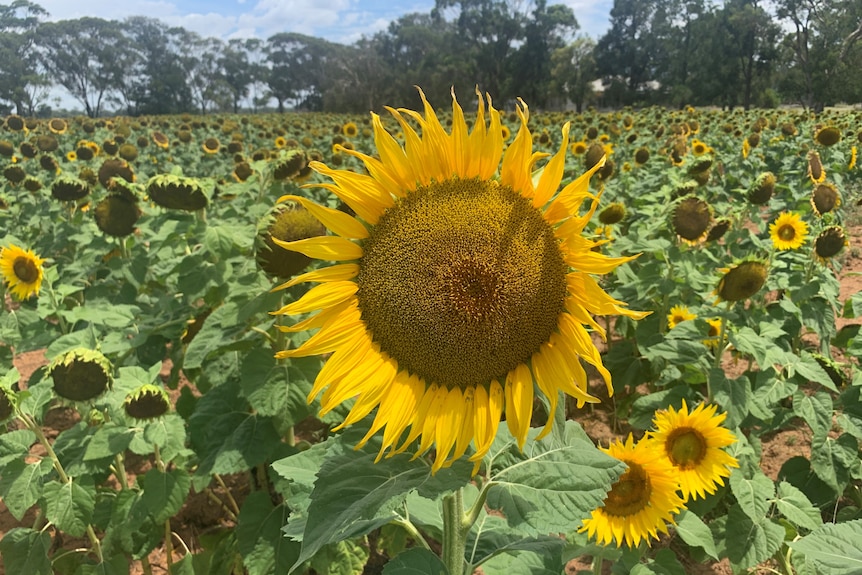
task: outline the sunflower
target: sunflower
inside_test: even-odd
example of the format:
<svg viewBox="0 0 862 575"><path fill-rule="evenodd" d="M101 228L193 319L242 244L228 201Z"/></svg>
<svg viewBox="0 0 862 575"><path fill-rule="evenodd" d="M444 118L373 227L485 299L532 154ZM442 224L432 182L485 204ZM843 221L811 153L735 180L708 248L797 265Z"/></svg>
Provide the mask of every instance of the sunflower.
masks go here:
<svg viewBox="0 0 862 575"><path fill-rule="evenodd" d="M48 121L48 126L49 130L54 133L60 135L65 134L68 128L68 124L65 120L58 118L54 118Z"/></svg>
<svg viewBox="0 0 862 575"><path fill-rule="evenodd" d="M721 331L721 318L714 318L712 319L707 319L708 329L707 333L708 339L702 341L705 345L711 348L718 348L718 341Z"/></svg>
<svg viewBox="0 0 862 575"><path fill-rule="evenodd" d="M561 145L535 182L527 106L521 102L519 132L503 154L500 113L489 104L490 126L486 124L484 99L480 94L475 126L469 135L462 109L453 97L451 134L445 131L421 90L425 113L387 108L404 131L404 147L385 129L378 114L371 114L379 159L356 151L343 151L365 163L368 176L311 162L311 168L334 182L317 185L333 192L355 212L357 217L292 196L337 235L274 243L313 258L344 262L298 276L281 287L305 281L321 282L298 300L273 313L293 315L320 310L318 314L290 327L289 331L321 329L298 348L279 352L279 358L333 353L316 378L309 400L323 391L322 414L353 397L357 398L340 429L378 410L366 440L385 427L380 455L401 452L419 438L417 457L437 444L433 472L461 457L474 441L476 469L493 442L504 408L508 426L522 448L530 426L535 382L555 412L559 390L574 396L579 403L599 401L587 393L587 378L580 359L598 368L611 392L610 377L584 324L606 336L591 314L619 314L638 319L647 313L631 311L605 293L590 274L607 273L633 258L609 258L591 250L595 243L580 236L597 208L598 196L589 192L589 179L605 160L558 192L565 164L569 125L563 127ZM589 210L582 216L579 206L589 199ZM418 123L421 137L407 120ZM550 432L551 417L540 437Z"/></svg>
<svg viewBox="0 0 862 575"><path fill-rule="evenodd" d="M672 212L671 223L675 233L684 241L692 246L705 239L712 222L712 208L709 203L695 196L687 196L679 201Z"/></svg>
<svg viewBox="0 0 862 575"><path fill-rule="evenodd" d="M214 154L218 152L221 145L218 139L213 137L210 137L205 139L202 145L203 151L208 154Z"/></svg>
<svg viewBox="0 0 862 575"><path fill-rule="evenodd" d="M814 137L817 143L827 147L831 146L837 143L841 140L841 131L837 128L833 126L827 126L818 130Z"/></svg>
<svg viewBox="0 0 862 575"><path fill-rule="evenodd" d="M816 184L822 183L826 177L826 172L819 155L816 151L810 151L808 157L808 175L811 181Z"/></svg>
<svg viewBox="0 0 862 575"><path fill-rule="evenodd" d="M628 468L612 486L602 506L592 512L590 518L584 520L579 532L587 531L589 537L595 536L599 543L607 545L615 540L617 546L637 547L642 539L649 544L651 538L658 538L659 532L667 533L667 522L673 523L673 515L684 508L684 501L677 493L678 485L674 468L661 451L655 449L650 441L644 440L634 443L631 433L625 442L616 441L602 451L626 464Z"/></svg>
<svg viewBox="0 0 862 575"><path fill-rule="evenodd" d="M341 133L347 137L352 138L356 137L358 133L358 129L357 125L353 122L346 122L341 128Z"/></svg>
<svg viewBox="0 0 862 575"><path fill-rule="evenodd" d="M668 329L672 329L680 323L684 321L696 319L697 315L689 311L688 306L681 305L671 307L669 314L667 315Z"/></svg>
<svg viewBox="0 0 862 575"><path fill-rule="evenodd" d="M147 420L157 418L164 414L170 409L171 405L170 399L166 391L162 388L152 384L145 384L130 392L126 397L123 403L123 408L128 415L133 418L139 420Z"/></svg>
<svg viewBox="0 0 862 575"><path fill-rule="evenodd" d="M842 251L844 247L848 245L848 241L844 230L839 226L831 226L822 230L814 241L814 246L815 254L822 263L833 257Z"/></svg>
<svg viewBox="0 0 862 575"><path fill-rule="evenodd" d="M509 128L504 124L505 125L501 125L501 131L502 137L504 142L506 142L510 139L511 135L511 132ZM575 153L574 150L573 153Z"/></svg>
<svg viewBox="0 0 862 575"><path fill-rule="evenodd" d="M794 250L800 248L805 241L808 231L808 227L799 214L792 212L782 212L774 222L769 227L769 233L774 245L777 250Z"/></svg>
<svg viewBox="0 0 862 575"><path fill-rule="evenodd" d="M275 147L278 149L284 148L287 144L287 140L283 136L279 136L275 138L274 143Z"/></svg>
<svg viewBox="0 0 862 575"><path fill-rule="evenodd" d="M848 165L848 170L852 170L856 167L857 163L857 155L858 153L857 146L853 145L850 151L850 159Z"/></svg>
<svg viewBox="0 0 862 575"><path fill-rule="evenodd" d="M751 147L750 143L749 143L748 139L744 139L742 145L742 155L744 159L747 159L750 153Z"/></svg>
<svg viewBox="0 0 862 575"><path fill-rule="evenodd" d="M31 250L25 250L13 244L6 247L0 248L0 272L11 293L22 301L38 294L43 277L43 270L42 265L45 260L39 257Z"/></svg>
<svg viewBox="0 0 862 575"><path fill-rule="evenodd" d="M151 137L154 143L159 147L165 149L169 148L170 144L169 138L163 133L159 131L155 131L151 133Z"/></svg>
<svg viewBox="0 0 862 575"><path fill-rule="evenodd" d="M588 148L586 142L582 140L583 141L579 141L573 142L570 146L570 152L574 155L580 155L585 154Z"/></svg>
<svg viewBox="0 0 862 575"><path fill-rule="evenodd" d="M707 154L713 151L713 149L705 143L696 138L691 141L691 151L695 156L699 156Z"/></svg>
<svg viewBox="0 0 862 575"><path fill-rule="evenodd" d="M723 274L714 293L718 295L719 301L727 301L732 302L744 300L752 296L760 290L766 281L768 269L765 263L754 259L741 262L732 268L725 268L721 270Z"/></svg>
<svg viewBox="0 0 862 575"><path fill-rule="evenodd" d="M811 205L815 213L819 216L821 216L832 211L841 204L841 197L840 193L835 185L827 181L816 186L812 193L810 200Z"/></svg>
<svg viewBox="0 0 862 575"><path fill-rule="evenodd" d="M675 469L674 475L679 483L679 490L686 501L690 499L705 498L706 493L714 493L717 487L724 484L723 479L730 476L732 468L738 467L738 461L721 449L735 443L736 439L731 431L721 426L726 417L726 413L716 414L717 405L701 404L690 413L684 399L681 408L678 412L672 407L657 412L653 421L656 431L650 434L649 438Z"/></svg>
<svg viewBox="0 0 862 575"><path fill-rule="evenodd" d="M65 156L67 161L72 162L73 162L77 161L78 157L77 153L73 150L71 150L67 152Z"/></svg>

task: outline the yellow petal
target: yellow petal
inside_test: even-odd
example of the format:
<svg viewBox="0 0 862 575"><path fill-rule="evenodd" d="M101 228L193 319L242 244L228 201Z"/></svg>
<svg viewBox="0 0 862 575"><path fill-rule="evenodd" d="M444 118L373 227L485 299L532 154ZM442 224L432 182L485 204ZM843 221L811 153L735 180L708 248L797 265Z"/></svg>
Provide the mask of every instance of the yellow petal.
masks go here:
<svg viewBox="0 0 862 575"><path fill-rule="evenodd" d="M523 449L529 430L532 413L533 395L533 382L529 367L520 363L515 369L511 370L507 376L505 388L506 414L506 421L510 431L517 441L520 449Z"/></svg>
<svg viewBox="0 0 862 575"><path fill-rule="evenodd" d="M352 322L347 320L343 322L332 322L322 328L297 349L279 352L278 357L303 357L333 352L366 331L365 324L359 319L358 314Z"/></svg>
<svg viewBox="0 0 862 575"><path fill-rule="evenodd" d="M490 448L496 435L505 402L503 387L494 379L490 384L489 389L485 390L484 386L477 386L475 396L474 429L476 453L470 459L474 461L481 460Z"/></svg>
<svg viewBox="0 0 862 575"><path fill-rule="evenodd" d="M276 238L272 238L275 244L288 250L298 252L315 259L338 261L356 260L362 257L363 253L362 248L357 244L349 240L334 236L320 236L288 242L283 241Z"/></svg>
<svg viewBox="0 0 862 575"><path fill-rule="evenodd" d="M570 123L567 122L562 129L562 140L561 147L545 167L543 171L533 199L533 206L537 208L543 207L557 191L564 171L566 155L568 148L569 139Z"/></svg>
<svg viewBox="0 0 862 575"><path fill-rule="evenodd" d="M310 312L320 309L327 309L345 301L354 296L358 289L358 285L351 281L335 281L320 284L312 288L298 300L284 306L271 314L291 315Z"/></svg>
<svg viewBox="0 0 862 575"><path fill-rule="evenodd" d="M359 267L357 264L347 263L349 264L339 264L307 272L296 277L272 289L273 292L291 287L300 283L311 282L315 282L322 283L336 281L343 281L352 279L358 275Z"/></svg>
<svg viewBox="0 0 862 575"><path fill-rule="evenodd" d="M434 433L436 448L436 456L432 468L432 473L436 473L449 458L451 452L460 434L464 419L464 400L461 391L458 387L452 387L448 392L436 422Z"/></svg>
<svg viewBox="0 0 862 575"><path fill-rule="evenodd" d="M350 239L364 239L368 237L368 230L364 225L353 217L346 213L338 210L322 206L303 197L294 195L285 195L279 198L278 202L287 201L293 201L298 202L314 216L319 221L327 228L339 236Z"/></svg>

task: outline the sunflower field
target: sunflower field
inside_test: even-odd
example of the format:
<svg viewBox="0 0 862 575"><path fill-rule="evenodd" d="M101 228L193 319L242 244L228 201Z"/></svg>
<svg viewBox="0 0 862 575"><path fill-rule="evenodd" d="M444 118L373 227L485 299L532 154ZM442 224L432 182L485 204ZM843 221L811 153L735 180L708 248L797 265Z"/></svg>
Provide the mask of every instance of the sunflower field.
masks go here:
<svg viewBox="0 0 862 575"><path fill-rule="evenodd" d="M862 573L862 333L862 299L851 266L859 261L862 113L854 111L667 109L531 113L523 102L498 111L484 97L365 116L314 113L46 119L5 117L0 133L0 574L357 574L764 573L823 575Z"/></svg>

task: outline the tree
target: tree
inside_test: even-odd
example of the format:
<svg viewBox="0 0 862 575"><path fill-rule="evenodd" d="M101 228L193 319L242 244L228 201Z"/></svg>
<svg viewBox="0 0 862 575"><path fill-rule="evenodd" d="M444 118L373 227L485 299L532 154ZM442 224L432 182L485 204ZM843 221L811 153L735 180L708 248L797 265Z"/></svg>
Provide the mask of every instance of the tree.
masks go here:
<svg viewBox="0 0 862 575"><path fill-rule="evenodd" d="M271 95L276 101L279 113L284 111L286 102L291 101L296 105L312 109L322 104L321 87L324 75L323 71L327 57L336 49L334 45L324 40L296 33L278 33L269 38L266 45L267 60L270 67L266 79Z"/></svg>
<svg viewBox="0 0 862 575"><path fill-rule="evenodd" d="M83 105L88 116L95 117L101 114L106 97L120 86L125 71L121 64L127 59L119 56L132 49L123 34L119 23L98 18L86 17L75 20L68 20L43 24L39 30L42 43L42 54L41 63L55 82L64 88Z"/></svg>
<svg viewBox="0 0 862 575"><path fill-rule="evenodd" d="M38 104L39 96L49 84L44 74L40 73L38 59L34 49L38 37L35 32L40 24L40 19L48 14L41 6L26 0L14 0L10 5L0 5L0 101L6 101L14 105L19 115L32 115Z"/></svg>
<svg viewBox="0 0 862 575"><path fill-rule="evenodd" d="M551 92L561 95L564 102L569 101L575 104L576 110L580 114L593 93L592 83L596 78L596 63L593 55L596 44L592 39L582 35L566 46L556 49L551 56Z"/></svg>
<svg viewBox="0 0 862 575"><path fill-rule="evenodd" d="M230 86L224 81L220 64L222 56L223 42L216 38L203 38L198 34L180 28L176 33L176 39L182 48L179 54L179 64L184 73L186 82L198 111L202 114L206 113L219 101L230 100Z"/></svg>
<svg viewBox="0 0 862 575"><path fill-rule="evenodd" d="M217 64L221 67L222 79L226 88L230 92L232 112L239 113L240 104L243 99L247 98L251 87L262 78L262 67L260 58L262 42L258 39L253 38L249 39L232 39L223 48Z"/></svg>

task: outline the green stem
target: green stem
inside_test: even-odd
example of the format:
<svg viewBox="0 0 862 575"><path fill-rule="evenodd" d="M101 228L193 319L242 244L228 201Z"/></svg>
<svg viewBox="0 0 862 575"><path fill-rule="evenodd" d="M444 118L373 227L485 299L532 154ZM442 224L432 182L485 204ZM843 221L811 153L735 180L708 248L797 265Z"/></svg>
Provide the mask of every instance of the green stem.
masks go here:
<svg viewBox="0 0 862 575"><path fill-rule="evenodd" d="M593 560L593 575L601 575L603 567L603 558L600 556L595 556Z"/></svg>
<svg viewBox="0 0 862 575"><path fill-rule="evenodd" d="M48 292L54 309L57 317L59 326L62 334L69 334L68 327L60 312L53 286L49 282L48 287Z"/></svg>
<svg viewBox="0 0 862 575"><path fill-rule="evenodd" d="M781 565L784 575L794 575L794 571L792 565L790 561L790 555L792 554L792 550L786 545L782 545L782 549L779 549L776 553L776 557ZM786 547L786 553L781 551Z"/></svg>
<svg viewBox="0 0 862 575"><path fill-rule="evenodd" d="M154 458L157 469L162 473L165 473L166 469L166 465L164 463L161 458L159 446L157 444L153 444L154 450Z"/></svg>
<svg viewBox="0 0 862 575"><path fill-rule="evenodd" d="M147 556L141 557L142 570L145 575L153 575L152 567Z"/></svg>
<svg viewBox="0 0 862 575"><path fill-rule="evenodd" d="M219 484L225 492L226 497L231 505L233 511L236 516L240 515L240 510L238 505L234 498L219 474L213 474L214 477Z"/></svg>
<svg viewBox="0 0 862 575"><path fill-rule="evenodd" d="M167 570L170 574L173 563L173 557L172 559L173 549L172 532L170 524L170 518L165 521L165 552L166 554Z"/></svg>
<svg viewBox="0 0 862 575"><path fill-rule="evenodd" d="M117 477L123 490L127 490L131 488L130 487L127 475L125 471L124 465L124 461L122 455L118 453L115 457L115 464L114 462L115 470L115 474Z"/></svg>
<svg viewBox="0 0 862 575"><path fill-rule="evenodd" d="M413 524L408 519L395 519L391 523L400 527L407 531L414 540L427 550L433 551L427 541Z"/></svg>
<svg viewBox="0 0 862 575"><path fill-rule="evenodd" d="M463 493L460 488L453 493L443 497L443 541L442 558L450 575L467 575L469 566L465 563L466 535L473 523L468 524L463 509Z"/></svg>

